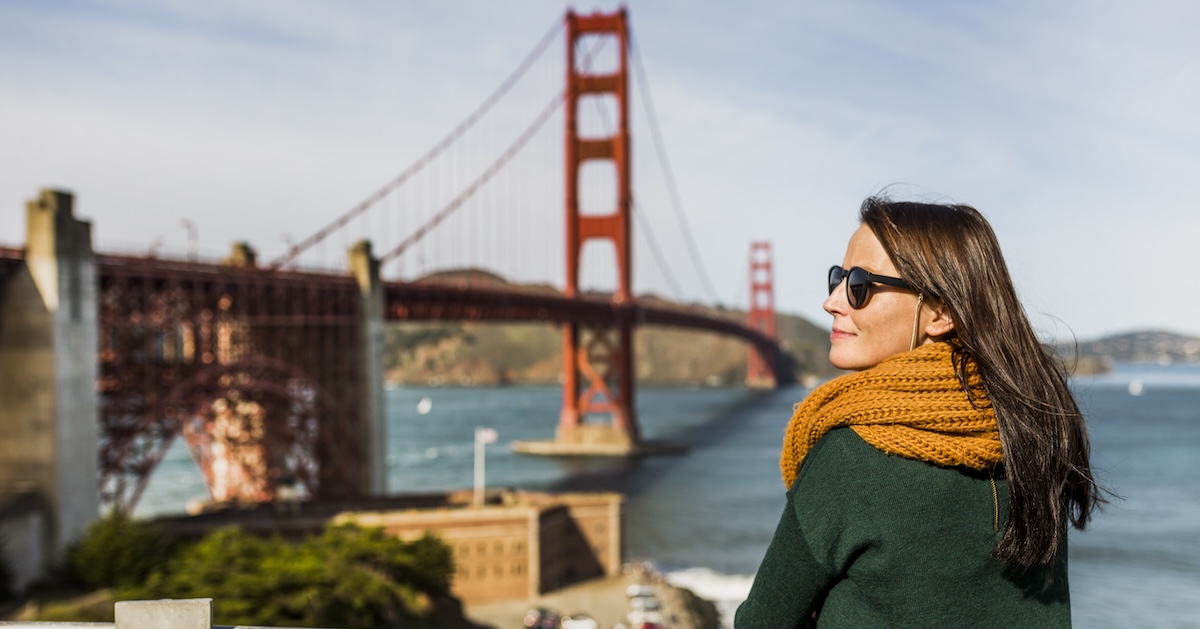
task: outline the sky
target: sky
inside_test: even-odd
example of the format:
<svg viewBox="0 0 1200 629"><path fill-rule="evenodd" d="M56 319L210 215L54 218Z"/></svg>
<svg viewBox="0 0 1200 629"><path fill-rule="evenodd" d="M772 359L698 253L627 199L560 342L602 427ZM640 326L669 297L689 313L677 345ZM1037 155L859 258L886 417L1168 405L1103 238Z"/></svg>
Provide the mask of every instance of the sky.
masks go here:
<svg viewBox="0 0 1200 629"><path fill-rule="evenodd" d="M863 198L884 191L901 198L969 203L992 221L1025 308L1043 339L1070 342L1144 328L1200 335L1199 216L1193 191L1200 176L1200 4L1188 0L970 2L857 0L822 2L633 1L626 6L687 228L719 302L745 307L749 242L772 241L776 308L826 326L824 272L841 260ZM547 0L485 1L149 0L5 0L0 3L0 244L22 244L25 203L46 186L75 192L77 215L92 222L96 250L183 252L195 236L200 250L222 252L235 240L247 240L269 258L361 201L431 148L490 94L562 17L569 4ZM663 259L686 260L690 256L667 202L638 204L653 215ZM664 180L653 153L635 153L635 183ZM685 299L712 300L698 275L676 270ZM578 12L613 10L616 2L573 3ZM654 145L644 124L634 129L635 148Z"/></svg>

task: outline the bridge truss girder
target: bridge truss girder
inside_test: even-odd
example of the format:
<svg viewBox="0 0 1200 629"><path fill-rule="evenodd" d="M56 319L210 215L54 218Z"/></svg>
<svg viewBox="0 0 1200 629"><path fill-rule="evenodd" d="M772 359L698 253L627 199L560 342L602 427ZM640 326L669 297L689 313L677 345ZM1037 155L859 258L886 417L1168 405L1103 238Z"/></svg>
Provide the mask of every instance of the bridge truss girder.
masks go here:
<svg viewBox="0 0 1200 629"><path fill-rule="evenodd" d="M300 273L268 273L254 268L199 264L143 258L97 256L100 340L99 365L101 497L107 505L127 513L135 507L151 475L177 437L184 436L215 501L268 502L283 493L313 499L339 498L361 494L364 474L355 463L362 460L361 296L352 278Z"/></svg>

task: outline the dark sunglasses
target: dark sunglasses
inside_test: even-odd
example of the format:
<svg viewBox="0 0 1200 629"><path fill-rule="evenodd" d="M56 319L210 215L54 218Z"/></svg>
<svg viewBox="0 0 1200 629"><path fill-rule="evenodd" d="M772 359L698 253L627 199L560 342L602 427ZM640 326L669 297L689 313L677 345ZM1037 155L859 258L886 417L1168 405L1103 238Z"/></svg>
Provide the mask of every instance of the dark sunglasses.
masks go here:
<svg viewBox="0 0 1200 629"><path fill-rule="evenodd" d="M870 293L869 289L872 283L877 283L912 290L911 286L903 279L873 274L860 267L853 267L847 271L839 265L834 265L828 271L828 286L829 294L833 293L845 279L847 300L851 308L858 309L863 307L866 303Z"/></svg>

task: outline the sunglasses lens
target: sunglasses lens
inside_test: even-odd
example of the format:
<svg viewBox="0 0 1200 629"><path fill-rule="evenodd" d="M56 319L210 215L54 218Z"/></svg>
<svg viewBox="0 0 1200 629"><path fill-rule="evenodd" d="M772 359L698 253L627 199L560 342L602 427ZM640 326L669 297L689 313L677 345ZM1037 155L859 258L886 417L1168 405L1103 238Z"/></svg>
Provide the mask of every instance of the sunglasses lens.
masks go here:
<svg viewBox="0 0 1200 629"><path fill-rule="evenodd" d="M832 294L836 288L840 285L845 275L844 270L839 266L834 266L830 268L828 275L828 290L829 294Z"/></svg>
<svg viewBox="0 0 1200 629"><path fill-rule="evenodd" d="M847 288L847 299L850 306L857 309L863 305L866 299L869 285L867 274L862 268L855 267L848 273Z"/></svg>

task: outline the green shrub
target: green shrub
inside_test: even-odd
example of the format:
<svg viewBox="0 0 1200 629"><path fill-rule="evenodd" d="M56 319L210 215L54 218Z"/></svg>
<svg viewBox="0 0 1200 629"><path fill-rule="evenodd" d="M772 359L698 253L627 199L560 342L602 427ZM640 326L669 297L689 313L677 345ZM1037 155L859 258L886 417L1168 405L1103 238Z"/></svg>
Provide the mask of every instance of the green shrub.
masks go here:
<svg viewBox="0 0 1200 629"><path fill-rule="evenodd" d="M123 589L121 598L214 598L214 618L222 624L293 626L411 626L429 612L431 601L448 593L453 566L449 548L431 536L409 543L388 536L379 529L365 529L352 525L328 527L323 533L296 545L277 538L262 539L234 527L218 530L196 544L180 551L176 558L155 573L140 587Z"/></svg>
<svg viewBox="0 0 1200 629"><path fill-rule="evenodd" d="M154 570L169 561L176 549L173 539L152 524L133 519L115 512L91 524L79 540L69 548L66 555L68 577L90 588L104 588L135 585L142 582Z"/></svg>

